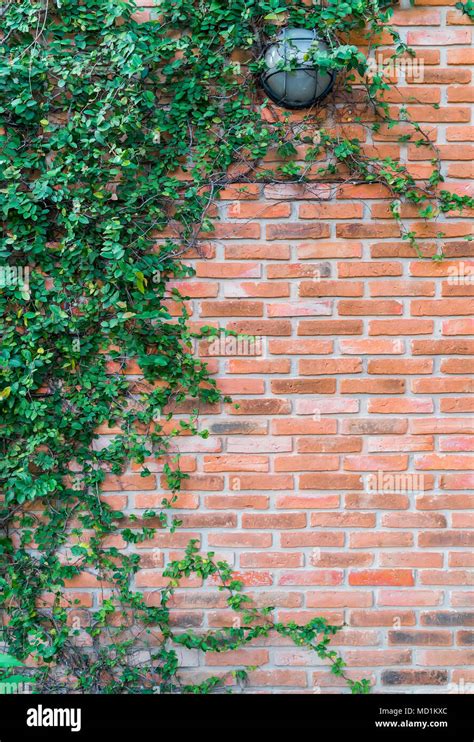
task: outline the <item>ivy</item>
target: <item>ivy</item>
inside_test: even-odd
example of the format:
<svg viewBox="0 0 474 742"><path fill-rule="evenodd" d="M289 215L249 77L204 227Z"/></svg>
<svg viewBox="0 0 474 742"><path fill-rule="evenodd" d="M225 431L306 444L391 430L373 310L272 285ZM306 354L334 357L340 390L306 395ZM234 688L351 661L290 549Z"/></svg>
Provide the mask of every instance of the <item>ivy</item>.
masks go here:
<svg viewBox="0 0 474 742"><path fill-rule="evenodd" d="M474 4L473 0L468 0L465 2L459 2L455 4L455 7L470 18L472 20L474 20Z"/></svg>
<svg viewBox="0 0 474 742"><path fill-rule="evenodd" d="M329 646L338 629L318 617L304 626L272 620L273 609L255 609L228 566L190 544L183 558L167 564L164 575L169 581L155 606L134 585L141 557L126 545L145 543L159 530L180 528L173 511L174 497L186 477L174 453L175 439L184 433L207 437L198 420L200 407L225 402L206 366L194 353L195 342L218 335L214 328L191 329L185 299L175 286L194 272L182 259L200 251L200 238L214 229L210 208L225 185L255 182L307 182L323 152L326 159L316 172L327 183L382 183L392 196L392 213L406 238L418 249L416 235L403 227L401 203L415 204L424 218L473 205L472 199L438 189L443 181L436 152L419 125L403 116L411 132L400 139L433 149L433 174L424 182L415 181L403 163L366 155L363 143L324 123L328 118L348 123L339 102L314 110L297 126L289 115L275 115L255 81L263 66L263 48L283 22L317 30L328 42L330 53L314 52L314 62L339 73L339 93L350 95L356 86L365 93L365 109L358 106L351 120L364 126L364 109L375 112L374 130L398 125L382 95L389 86L380 72L371 73L369 59L347 41L354 28L366 35L368 49L378 49L382 30L393 35L393 60L412 53L390 26L391 6L377 0L331 0L313 7L300 0L163 0L147 22L138 22L132 0L12 0L3 4L0 68L0 206L5 233L0 243L0 305L2 344L0 359L0 408L2 432L1 484L4 497L0 518L3 528L1 585L8 619L2 636L7 649L19 661L34 660L36 688L46 692L209 692L223 680L215 676L193 686L181 681L178 647L228 652L275 631L324 658L335 675L346 677L343 662ZM174 628L169 604L183 577L192 575L215 582L238 617L237 625L206 633ZM121 512L108 504L103 482L121 475L131 463L145 466L150 457L161 458L170 495L158 512ZM104 600L87 611L70 596L69 585L94 577L104 587ZM275 171L265 170L260 162L272 147L284 160ZM352 692L368 693L369 682L346 679ZM144 378L139 381L126 375L133 360ZM247 680L246 670L236 669L232 676L239 684ZM99 430L108 432L107 444L98 446ZM306 147L306 157L299 161L298 144Z"/></svg>

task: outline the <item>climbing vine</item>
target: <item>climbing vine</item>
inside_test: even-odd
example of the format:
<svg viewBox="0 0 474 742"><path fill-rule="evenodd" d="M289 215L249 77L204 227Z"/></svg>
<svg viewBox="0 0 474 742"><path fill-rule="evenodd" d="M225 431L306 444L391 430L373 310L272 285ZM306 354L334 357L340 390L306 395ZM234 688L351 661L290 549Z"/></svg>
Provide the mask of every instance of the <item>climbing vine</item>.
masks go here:
<svg viewBox="0 0 474 742"><path fill-rule="evenodd" d="M326 183L336 189L345 183L379 183L385 186L403 237L419 250L416 234L404 227L403 203L417 206L420 216L433 220L438 214L473 204L471 199L444 191L437 153L423 129L404 110L394 115L383 97L391 84L369 63L385 32L393 38L393 60L413 55L390 26L391 6L377 0L328 0L311 6L301 0L163 0L145 21L130 0L21 0L3 3L0 73L0 204L5 234L0 245L1 326L0 401L2 434L1 485L3 491L1 556L5 617L2 641L12 664L29 660L37 689L48 692L209 692L224 679L215 676L189 686L180 677L180 648L224 652L275 632L325 658L335 675L346 677L343 661L329 645L338 628L317 617L304 626L274 621L272 607L256 609L227 565L190 542L183 557L166 565L156 604L134 582L141 568L136 546L160 531L180 528L172 507L184 477L173 448L177 435L208 436L198 422L200 406L225 402L206 366L194 353L195 342L217 335L215 328L191 328L185 298L175 286L194 273L182 259L200 253L203 236L213 236L213 210L221 189L231 183L244 190L249 182ZM264 65L262 49L284 23L316 29L329 42L329 53L311 52L317 64L339 72L335 95L302 119L278 110L266 100L256 80ZM192 576L213 582L237 617L230 627L204 632L183 629L173 623L173 598L182 579ZM406 124L400 140L432 149L432 175L420 183L402 162L367 155L362 141L345 134L345 124L355 121L376 131ZM163 462L167 493L159 511L120 511L103 490L133 463L147 476L150 456ZM101 602L85 610L69 588L88 579L101 588ZM352 693L369 692L369 681L346 679ZM274 170L264 167L264 156L275 148L281 161ZM364 36L365 54L349 41L353 30ZM235 681L246 682L246 670L234 670ZM140 381L129 375L131 363L139 366ZM99 431L108 435L105 444L98 445Z"/></svg>
<svg viewBox="0 0 474 742"><path fill-rule="evenodd" d="M455 7L470 18L472 20L474 20L474 4L473 0L468 0L465 2L460 2L456 3Z"/></svg>

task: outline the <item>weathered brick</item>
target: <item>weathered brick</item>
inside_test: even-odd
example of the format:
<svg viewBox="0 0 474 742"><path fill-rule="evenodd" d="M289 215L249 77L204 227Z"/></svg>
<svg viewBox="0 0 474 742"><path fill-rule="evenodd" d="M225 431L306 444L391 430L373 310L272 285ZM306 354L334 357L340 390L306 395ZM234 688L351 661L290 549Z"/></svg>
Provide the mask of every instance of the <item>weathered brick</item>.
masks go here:
<svg viewBox="0 0 474 742"><path fill-rule="evenodd" d="M446 684L448 679L448 672L445 670L422 670L414 669L412 670L383 670L381 678L382 684L386 686L396 686L403 685L416 686L433 685L438 686Z"/></svg>

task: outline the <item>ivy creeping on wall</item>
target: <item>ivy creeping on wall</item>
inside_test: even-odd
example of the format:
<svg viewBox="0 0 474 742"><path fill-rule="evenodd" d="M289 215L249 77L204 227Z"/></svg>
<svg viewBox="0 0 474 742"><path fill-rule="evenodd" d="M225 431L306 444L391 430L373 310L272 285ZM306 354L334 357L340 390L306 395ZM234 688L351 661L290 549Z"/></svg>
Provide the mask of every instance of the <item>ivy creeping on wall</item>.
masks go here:
<svg viewBox="0 0 474 742"><path fill-rule="evenodd" d="M199 406L222 401L216 383L193 351L195 340L217 333L213 328L191 331L184 299L171 283L193 274L181 258L200 249L199 237L213 230L210 208L226 184L259 181L305 182L315 176L337 188L342 183L383 183L392 197L392 211L404 237L417 249L416 235L403 227L403 202L414 204L427 219L473 201L444 191L435 150L432 175L424 182L415 181L402 163L367 155L361 142L333 129L327 121L346 121L349 100L352 120L363 121L365 111L372 109L373 129L398 125L382 97L390 85L369 61L384 32L392 34L394 58L412 54L389 26L391 8L377 0L331 0L312 6L300 0L162 0L154 18L143 23L129 0L21 0L3 4L0 74L2 243L0 248L1 310L0 402L2 433L1 485L4 499L0 515L5 534L1 542L5 651L32 664L37 689L49 692L208 692L222 680L214 676L197 685L183 685L179 672L179 647L223 652L276 632L326 659L334 673L345 677L344 664L328 643L339 629L318 618L303 626L274 622L272 609L255 609L227 564L200 553L192 542L181 560L168 563L158 605L151 605L133 583L141 562L133 547L160 530L180 527L171 507L184 475L173 452L173 440L182 433L206 436L198 421ZM327 55L314 50L315 62L339 72L334 99L302 119L276 114L256 83L263 64L262 49L283 23L317 29L331 47ZM204 634L175 627L170 602L182 578L193 575L216 582L239 619L233 626ZM145 465L148 456L162 458L170 492L160 512L123 513L111 508L101 490L105 479L118 477L131 462ZM92 576L104 590L101 604L75 623L78 608L66 588ZM403 112L407 128L400 137L421 147L433 147L421 127ZM261 164L271 147L277 150L282 163L273 171ZM348 41L352 30L366 35L366 56ZM368 692L368 681L346 679L352 692ZM144 377L138 381L126 375L133 361ZM108 445L98 445L98 429L110 432ZM245 670L235 669L235 679L245 681Z"/></svg>

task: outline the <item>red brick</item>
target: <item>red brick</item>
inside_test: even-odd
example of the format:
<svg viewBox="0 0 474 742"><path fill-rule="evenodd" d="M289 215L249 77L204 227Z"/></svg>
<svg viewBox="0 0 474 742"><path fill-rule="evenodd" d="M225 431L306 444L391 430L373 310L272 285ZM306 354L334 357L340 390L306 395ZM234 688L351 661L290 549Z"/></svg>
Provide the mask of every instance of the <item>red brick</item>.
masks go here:
<svg viewBox="0 0 474 742"><path fill-rule="evenodd" d="M342 489L351 490L353 489L358 490L363 488L360 475L352 474L336 474L305 474L301 475L299 480L301 489L324 490L336 490L340 491Z"/></svg>
<svg viewBox="0 0 474 742"><path fill-rule="evenodd" d="M420 653L420 662L426 666L443 666L441 667L471 664L474 660L474 653L463 650L453 650L428 650Z"/></svg>
<svg viewBox="0 0 474 742"><path fill-rule="evenodd" d="M303 219L361 219L363 215L363 205L355 203L342 204L322 203L304 203L299 208L299 217Z"/></svg>
<svg viewBox="0 0 474 742"><path fill-rule="evenodd" d="M380 590L378 594L378 604L384 606L432 606L441 605L443 598L443 593L439 591L435 591L431 590L427 591L413 590L408 591L404 590ZM390 622L388 623L394 625Z"/></svg>
<svg viewBox="0 0 474 742"><path fill-rule="evenodd" d="M411 312L413 316L434 315L438 316L449 315L468 315L472 314L473 308L473 302L467 299L446 299L441 301L437 300L417 300L411 302Z"/></svg>
<svg viewBox="0 0 474 742"><path fill-rule="evenodd" d="M235 202L227 207L227 217L231 219L265 219L282 218L290 216L291 212L291 206L287 203L257 202L240 201Z"/></svg>
<svg viewBox="0 0 474 742"><path fill-rule="evenodd" d="M308 264L286 263L284 264L269 264L267 267L267 277L270 279L293 278L310 278L317 282L321 277L325 277L329 275L329 267L326 263L316 264Z"/></svg>
<svg viewBox="0 0 474 742"><path fill-rule="evenodd" d="M358 261L357 263L351 262L338 263L338 274L339 278L356 277L371 277L394 276L398 276L402 274L402 267L400 263L394 262L368 262ZM390 285L394 284L391 280Z"/></svg>
<svg viewBox="0 0 474 742"><path fill-rule="evenodd" d="M395 237L399 236L399 230L396 224L380 224L349 223L345 224L336 224L336 236L345 239L366 239Z"/></svg>
<svg viewBox="0 0 474 742"><path fill-rule="evenodd" d="M433 296L435 292L435 283L422 281L395 281L391 280L389 281L370 281L369 288L371 296Z"/></svg>
<svg viewBox="0 0 474 742"><path fill-rule="evenodd" d="M303 419L280 419L274 421L272 425L272 433L276 435L313 435L325 433L329 435L336 433L337 424L336 420L326 419L320 421Z"/></svg>
<svg viewBox="0 0 474 742"><path fill-rule="evenodd" d="M368 409L369 413L388 414L427 413L432 413L434 408L433 399L388 399L377 399L369 400L368 405Z"/></svg>
<svg viewBox="0 0 474 742"><path fill-rule="evenodd" d="M361 334L363 325L361 320L301 320L298 326L298 335L356 335Z"/></svg>
<svg viewBox="0 0 474 742"><path fill-rule="evenodd" d="M293 455L291 456L277 456L274 460L275 471L287 471L291 472L304 471L329 471L338 469L340 459L336 456L321 455L323 456L307 455Z"/></svg>
<svg viewBox="0 0 474 742"><path fill-rule="evenodd" d="M289 184L282 183L278 184L266 185L264 189L265 196L270 199L287 199L291 201L296 200L316 199L318 200L331 197L332 187L330 184L311 183L309 184Z"/></svg>
<svg viewBox="0 0 474 742"><path fill-rule="evenodd" d="M293 489L293 479L290 475L272 474L261 475L257 474L248 475L246 474L239 474L238 476L230 478L230 486L233 491L248 490L276 490Z"/></svg>
<svg viewBox="0 0 474 742"><path fill-rule="evenodd" d="M315 223L288 223L270 224L266 226L266 236L268 240L295 239L317 239L329 237L330 233L329 226L325 224Z"/></svg>
<svg viewBox="0 0 474 742"><path fill-rule="evenodd" d="M399 302L395 300L357 300L342 300L338 302L339 315L398 315L403 313L403 305Z"/></svg>
<svg viewBox="0 0 474 742"><path fill-rule="evenodd" d="M413 545L413 535L409 533L378 532L380 533L351 533L349 539L349 548L378 548L409 547ZM410 565L381 565L384 566L412 566ZM441 566L436 564L428 566Z"/></svg>
<svg viewBox="0 0 474 742"><path fill-rule="evenodd" d="M234 224L230 223L216 222L214 231L210 232L202 232L200 235L201 238L210 239L259 239L261 232L260 225L254 223Z"/></svg>
<svg viewBox="0 0 474 742"><path fill-rule="evenodd" d="M269 461L268 456L254 456L247 454L237 455L228 454L224 455L220 455L204 456L203 461L204 471L209 472L243 471L258 472L269 470Z"/></svg>
<svg viewBox="0 0 474 742"><path fill-rule="evenodd" d="M285 320L269 320L263 319L261 320L244 320L229 322L227 324L227 329L242 334L254 336L286 336L291 334L291 326L289 321Z"/></svg>
<svg viewBox="0 0 474 742"><path fill-rule="evenodd" d="M406 382L402 379L341 379L339 388L341 394L400 394L404 392Z"/></svg>
<svg viewBox="0 0 474 742"><path fill-rule="evenodd" d="M418 320L399 319L395 320L371 320L369 323L369 335L406 335L429 334L433 333L434 324L432 320Z"/></svg>
<svg viewBox="0 0 474 742"><path fill-rule="evenodd" d="M313 355L328 354L332 352L333 348L333 344L332 340L279 340L272 340L269 341L269 352L272 354L293 355Z"/></svg>
<svg viewBox="0 0 474 742"><path fill-rule="evenodd" d="M219 263L212 261L207 262L200 262L196 267L196 274L199 277L214 278L257 278L261 276L261 265L258 263Z"/></svg>
<svg viewBox="0 0 474 742"><path fill-rule="evenodd" d="M339 341L341 350L344 353L357 355L364 354L376 355L389 354L402 354L404 351L404 340L367 339L355 340L343 339Z"/></svg>
<svg viewBox="0 0 474 742"><path fill-rule="evenodd" d="M107 474L101 486L102 490L106 492L110 491L151 490L156 489L156 477L152 475L145 476L143 477L138 474L130 475L121 475L120 477L113 475Z"/></svg>
<svg viewBox="0 0 474 742"><path fill-rule="evenodd" d="M401 374L405 375L418 374L431 374L433 370L433 359L391 359L369 359L367 367L369 374Z"/></svg>
<svg viewBox="0 0 474 742"><path fill-rule="evenodd" d="M414 579L412 571L408 570L392 570L387 569L383 570L352 571L349 575L349 585L369 585L373 586L396 585L402 585L409 586L414 585Z"/></svg>
<svg viewBox="0 0 474 742"><path fill-rule="evenodd" d="M267 649L241 649L228 652L208 652L205 656L206 665L211 666L230 666L234 667L236 663L244 666L248 665L255 666L268 662L269 654Z"/></svg>
<svg viewBox="0 0 474 742"><path fill-rule="evenodd" d="M268 533L246 533L212 533L208 535L208 540L209 546L224 547L236 547L253 548L257 547L264 548L271 546L272 542L272 534Z"/></svg>
<svg viewBox="0 0 474 742"><path fill-rule="evenodd" d="M228 361L227 371L231 374L250 374L254 373L261 374L285 374L290 372L290 363L289 359L277 359L273 360L255 359L244 359L242 358Z"/></svg>
<svg viewBox="0 0 474 742"><path fill-rule="evenodd" d="M302 316L325 315L330 315L332 312L332 302L328 300L321 301L301 302L269 304L267 306L267 312L269 317L285 317Z"/></svg>
<svg viewBox="0 0 474 742"><path fill-rule="evenodd" d="M371 528L375 527L375 514L367 513L362 514L358 513L340 512L342 513L315 513L311 514L311 525L320 527L330 526L331 528L338 527L354 527Z"/></svg>
<svg viewBox="0 0 474 742"><path fill-rule="evenodd" d="M319 607L330 608L340 608L369 607L372 605L372 595L368 592L359 592L335 591L327 592L323 591L313 592L310 591L306 593L306 602L308 607L319 608Z"/></svg>
<svg viewBox="0 0 474 742"><path fill-rule="evenodd" d="M296 532L282 533L280 537L282 548L289 548L314 546L328 546L332 547L337 546L342 547L344 542L344 533L320 532L316 531L310 532L301 530Z"/></svg>
<svg viewBox="0 0 474 742"><path fill-rule="evenodd" d="M292 572L285 572L281 574L278 584L281 585L339 585L342 583L343 575L342 571L338 570L315 570L307 572L300 570Z"/></svg>
<svg viewBox="0 0 474 742"><path fill-rule="evenodd" d="M231 184L219 191L219 198L222 200L232 200L237 198L240 200L253 199L258 198L260 191L260 184L243 183L241 184Z"/></svg>
<svg viewBox="0 0 474 742"><path fill-rule="evenodd" d="M263 316L263 304L260 302L253 302L240 300L232 301L227 300L225 301L205 301L201 303L200 310L201 317L228 316Z"/></svg>
<svg viewBox="0 0 474 742"><path fill-rule="evenodd" d="M448 64L453 65L463 65L474 64L474 49L470 48L465 49L448 49L447 54Z"/></svg>
<svg viewBox="0 0 474 742"><path fill-rule="evenodd" d="M319 259L332 258L357 258L362 256L362 244L359 242L338 240L333 242L301 243L297 251L299 260Z"/></svg>
<svg viewBox="0 0 474 742"><path fill-rule="evenodd" d="M235 297L275 298L284 297L289 296L289 284L285 282L276 283L260 282L244 282L238 283L233 282L223 286L225 296L230 298Z"/></svg>
<svg viewBox="0 0 474 742"><path fill-rule="evenodd" d="M322 280L309 282L301 281L299 287L299 295L302 297L309 297L313 296L317 297L328 296L362 296L364 292L364 286L363 282L356 282Z"/></svg>
<svg viewBox="0 0 474 742"><path fill-rule="evenodd" d="M407 664L411 662L412 656L410 650L350 650L346 652L347 662L352 666L365 666L369 665L374 666L381 666Z"/></svg>
<svg viewBox="0 0 474 742"><path fill-rule="evenodd" d="M332 437L316 437L302 438L297 440L297 450L302 453L313 452L324 452L329 453L334 452L351 452L362 450L363 439L360 437L342 436Z"/></svg>
<svg viewBox="0 0 474 742"><path fill-rule="evenodd" d="M305 375L336 374L350 374L359 373L362 369L362 363L360 359L354 359L335 358L331 359L309 360L303 360L299 362L299 370L300 374Z"/></svg>
<svg viewBox="0 0 474 742"><path fill-rule="evenodd" d="M252 687L263 687L267 686L286 687L296 687L305 688L307 685L306 672L295 670L284 670L278 669L273 671L255 670L249 673L249 677Z"/></svg>
<svg viewBox="0 0 474 742"><path fill-rule="evenodd" d="M382 681L383 685L389 686L393 685L398 686L402 685L415 686L421 686L432 685L437 686L446 685L448 678L448 672L445 670L430 670L409 669L405 670L384 670L382 674Z"/></svg>
<svg viewBox="0 0 474 742"><path fill-rule="evenodd" d="M474 432L474 421L469 418L445 418L436 420L421 418L415 418L410 421L411 431L416 434L435 433L443 433L447 434L462 433L467 433Z"/></svg>
<svg viewBox="0 0 474 742"><path fill-rule="evenodd" d="M275 504L277 509L302 509L306 510L313 509L321 509L339 507L340 499L338 495L332 494L334 495L318 496L292 495L278 495L276 499Z"/></svg>
<svg viewBox="0 0 474 742"><path fill-rule="evenodd" d="M392 20L393 24L399 26L408 26L413 25L417 26L421 25L432 26L440 26L441 16L440 12L436 10L417 8L404 9L406 10L396 9L394 12Z"/></svg>
<svg viewBox="0 0 474 742"><path fill-rule="evenodd" d="M443 555L436 553L418 553L414 551L408 551L406 552L390 552L382 554L380 558L380 567L411 567L415 568L428 567L443 567Z"/></svg>
<svg viewBox="0 0 474 742"><path fill-rule="evenodd" d="M283 528L303 528L306 524L306 513L295 513L259 514L250 514L244 513L242 516L242 528L259 528L264 529Z"/></svg>
<svg viewBox="0 0 474 742"><path fill-rule="evenodd" d="M336 389L336 383L335 379L328 379L318 379L310 380L306 379L286 380L271 380L271 389L274 394L283 394L287 395L296 394L333 394Z"/></svg>
<svg viewBox="0 0 474 742"><path fill-rule="evenodd" d="M446 132L446 139L449 141L474 141L474 126L454 126L452 127L447 127ZM468 70L448 70L452 75L458 72L463 72L469 75L470 74ZM456 82L460 82L463 80L456 79L452 79L449 81Z"/></svg>

